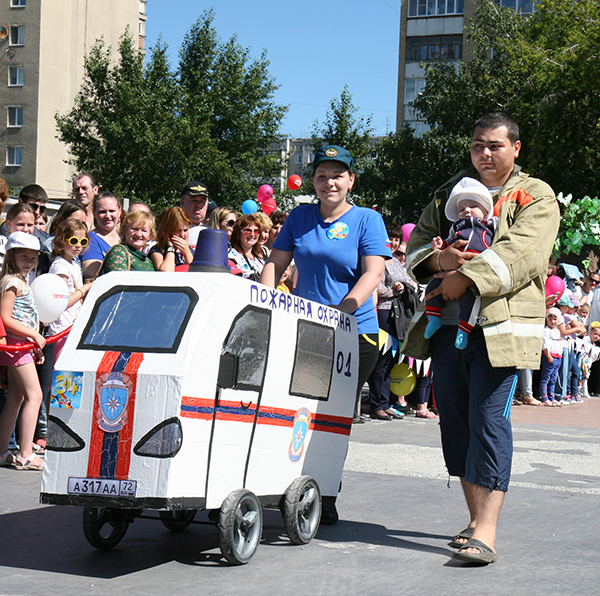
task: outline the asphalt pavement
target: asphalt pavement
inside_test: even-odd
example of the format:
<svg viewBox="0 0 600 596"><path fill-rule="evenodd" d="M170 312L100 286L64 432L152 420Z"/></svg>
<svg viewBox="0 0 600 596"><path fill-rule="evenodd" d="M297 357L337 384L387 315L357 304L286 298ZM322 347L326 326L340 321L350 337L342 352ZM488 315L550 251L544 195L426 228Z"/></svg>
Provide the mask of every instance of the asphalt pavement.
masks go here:
<svg viewBox="0 0 600 596"><path fill-rule="evenodd" d="M432 595L437 593L527 596L566 594L589 595L600 594L599 536L600 526L600 399L591 399L582 404L556 408L520 406L512 408L515 448L512 480L501 515L496 546L499 561L486 567L471 567L453 562L447 542L467 524L466 508L458 480L448 478L441 455L438 422L410 417L400 421L374 421L353 427L338 507L341 519L337 525L321 527L312 542L302 547L289 544L279 512L266 510L262 541L253 559L246 566L230 567L221 558L215 526L198 522L183 532L170 532L154 519L136 519L119 545L104 553L89 546L82 533L81 508L39 505L40 473L0 468L0 595L68 596L86 594L202 596L307 594L316 595ZM208 521L204 512L196 520Z"/></svg>

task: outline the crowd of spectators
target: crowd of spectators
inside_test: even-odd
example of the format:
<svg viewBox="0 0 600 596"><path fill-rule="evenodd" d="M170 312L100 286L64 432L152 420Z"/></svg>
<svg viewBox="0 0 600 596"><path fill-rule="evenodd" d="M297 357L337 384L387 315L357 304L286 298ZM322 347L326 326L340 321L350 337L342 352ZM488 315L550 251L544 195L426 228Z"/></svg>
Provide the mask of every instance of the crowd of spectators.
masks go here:
<svg viewBox="0 0 600 596"><path fill-rule="evenodd" d="M287 215L277 211L272 214L273 220L262 213L241 216L231 208L217 206L209 200L208 189L199 181L191 181L182 191L179 205L165 210L157 220L149 205L141 201L132 201L125 213L122 199L109 192L102 192L92 175L83 172L73 180L73 200L65 200L49 223L46 213L47 195L40 185L28 185L21 190L18 201L8 209L5 219L0 221L0 318L0 344L26 344L33 339L36 347L0 353L0 465L13 466L21 470L42 470L43 461L52 369L66 340L66 335L51 344L45 340L69 329L76 318L86 295L97 277L111 271L147 271L172 272L191 265L199 232L206 228L219 229L227 234L229 262L234 273L257 281L270 250L267 246L274 221L279 228ZM48 272L60 276L67 285L69 298L66 310L57 320L46 326L40 325L30 285L37 276ZM8 189L4 180L0 180L0 213L8 196ZM288 271L286 289L292 291L291 278Z"/></svg>
<svg viewBox="0 0 600 596"><path fill-rule="evenodd" d="M5 261L8 250L27 250L25 244L10 240L16 231L36 237L37 266L21 275L17 270L14 274L27 285L39 274L49 272L59 274L67 284L70 296L67 310L57 321L42 329L42 335L52 336L68 328L74 321L95 278L107 272L124 270L172 272L192 264L199 233L207 227L227 233L229 263L233 273L254 281L258 281L287 215L283 212L243 214L210 201L207 186L193 180L183 189L178 206L166 209L158 219L144 201L133 201L125 213L122 199L109 192L101 192L92 175L83 172L73 180L73 200L65 201L49 222L46 213L47 194L38 184L24 187L17 202L7 211L5 220L0 221L0 264ZM591 394L600 393L600 365L593 364L600 358L600 349L595 345L600 339L600 271L581 272L577 266L549 264L548 275L557 275L565 280L566 290L562 296L549 298L540 371L521 370L514 405L559 406L580 403ZM379 326L384 333L377 362L362 392L362 408L355 413L354 423L362 423L369 419L398 421L407 415L436 420L437 415L430 362L404 357L399 350L408 322L425 292L406 272L406 237L400 225L386 226L393 257L386 261L384 274L374 294ZM21 387L19 397L11 396L10 382L23 384L10 373L12 364L2 368L2 401L15 403L0 414L0 465L16 465L22 469L41 469L44 462L38 458L45 448L46 417L50 392L51 368L64 344L64 339L32 351L31 361L37 364L41 399L30 395ZM392 392L394 366L403 361L414 370L415 382L405 396ZM292 292L297 282L297 271L292 260L279 281L278 290ZM14 429L15 405L23 403L20 426ZM1 207L8 195L6 184L0 179ZM33 445L17 452L19 435ZM26 404L39 401L34 423L31 412L36 408ZM16 340L1 329L4 343ZM18 286L17 299L28 291ZM8 288L1 286L2 296Z"/></svg>

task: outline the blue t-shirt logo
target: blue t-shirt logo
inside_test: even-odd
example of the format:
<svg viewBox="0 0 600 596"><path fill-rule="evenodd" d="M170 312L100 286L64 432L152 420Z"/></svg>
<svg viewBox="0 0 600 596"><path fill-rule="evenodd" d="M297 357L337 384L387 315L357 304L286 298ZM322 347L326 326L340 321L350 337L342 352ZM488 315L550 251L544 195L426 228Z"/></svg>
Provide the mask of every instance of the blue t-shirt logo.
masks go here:
<svg viewBox="0 0 600 596"><path fill-rule="evenodd" d="M349 232L349 228L347 224L342 222L338 222L329 229L327 233L328 238L332 240L339 240L343 239L347 237Z"/></svg>

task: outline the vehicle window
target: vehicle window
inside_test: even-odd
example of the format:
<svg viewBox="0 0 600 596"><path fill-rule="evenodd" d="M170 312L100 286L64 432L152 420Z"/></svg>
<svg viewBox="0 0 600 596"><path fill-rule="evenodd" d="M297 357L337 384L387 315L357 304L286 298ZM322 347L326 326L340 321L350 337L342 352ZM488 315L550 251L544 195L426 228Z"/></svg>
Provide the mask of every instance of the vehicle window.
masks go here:
<svg viewBox="0 0 600 596"><path fill-rule="evenodd" d="M116 286L110 290L97 301L78 347L82 349L168 353L176 353L194 307L198 300L198 296L191 288L171 287L150 288L146 287Z"/></svg>
<svg viewBox="0 0 600 596"><path fill-rule="evenodd" d="M268 350L270 330L270 311L260 310L253 307L247 307L236 319L232 325L223 347L223 353L235 354L238 358L238 370L236 388L258 388L263 384Z"/></svg>
<svg viewBox="0 0 600 596"><path fill-rule="evenodd" d="M321 325L299 319L294 366L290 388L290 394L322 400L328 399L330 385L334 359L334 329Z"/></svg>

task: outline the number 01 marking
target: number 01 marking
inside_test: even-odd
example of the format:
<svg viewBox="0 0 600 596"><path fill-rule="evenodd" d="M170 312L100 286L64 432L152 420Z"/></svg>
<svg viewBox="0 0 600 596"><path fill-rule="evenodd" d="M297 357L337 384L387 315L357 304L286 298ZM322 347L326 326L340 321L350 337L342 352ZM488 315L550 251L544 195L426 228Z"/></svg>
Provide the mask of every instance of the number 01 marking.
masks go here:
<svg viewBox="0 0 600 596"><path fill-rule="evenodd" d="M341 374L344 369L345 369L344 375L347 377L351 377L351 353L348 353L346 362L345 360L343 352L339 351L337 355L336 362L336 370L338 374Z"/></svg>

